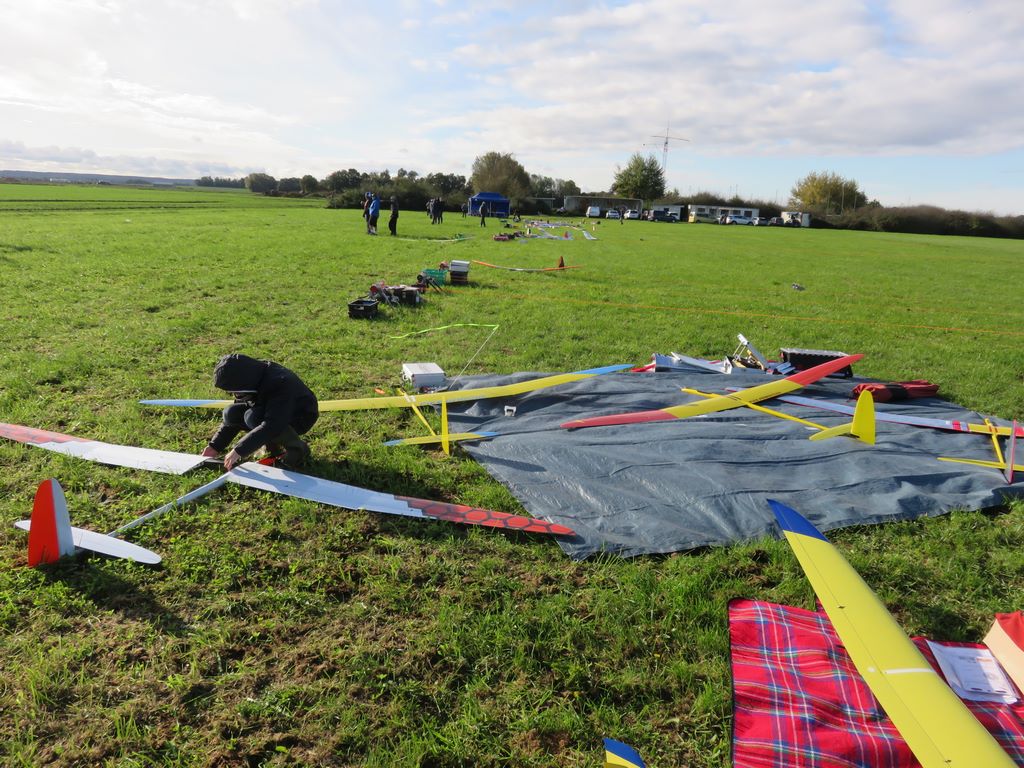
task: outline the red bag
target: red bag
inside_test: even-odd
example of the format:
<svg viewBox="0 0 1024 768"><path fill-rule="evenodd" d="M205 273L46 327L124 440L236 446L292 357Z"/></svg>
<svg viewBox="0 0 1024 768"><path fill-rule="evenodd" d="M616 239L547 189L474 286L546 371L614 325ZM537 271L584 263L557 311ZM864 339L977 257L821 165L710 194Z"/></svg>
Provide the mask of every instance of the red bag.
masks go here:
<svg viewBox="0 0 1024 768"><path fill-rule="evenodd" d="M885 402L933 396L937 394L939 387L925 380L911 380L911 381L887 383L868 383L856 385L851 392L857 397L862 391L871 391L875 402Z"/></svg>

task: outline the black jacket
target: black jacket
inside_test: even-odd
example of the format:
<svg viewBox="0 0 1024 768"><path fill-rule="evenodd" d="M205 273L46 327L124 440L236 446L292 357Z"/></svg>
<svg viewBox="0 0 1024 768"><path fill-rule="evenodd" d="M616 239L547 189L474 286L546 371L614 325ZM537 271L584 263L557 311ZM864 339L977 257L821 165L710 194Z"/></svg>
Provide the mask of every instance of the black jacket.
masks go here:
<svg viewBox="0 0 1024 768"><path fill-rule="evenodd" d="M258 360L241 354L232 354L221 357L214 370L214 386L234 394L236 403L243 403L262 412L262 422L250 431L234 448L240 456L247 456L280 435L290 426L301 434L306 432L318 418L318 405L316 397L297 375L287 368L271 361ZM223 424L210 441L210 445L218 451L223 451L240 429Z"/></svg>

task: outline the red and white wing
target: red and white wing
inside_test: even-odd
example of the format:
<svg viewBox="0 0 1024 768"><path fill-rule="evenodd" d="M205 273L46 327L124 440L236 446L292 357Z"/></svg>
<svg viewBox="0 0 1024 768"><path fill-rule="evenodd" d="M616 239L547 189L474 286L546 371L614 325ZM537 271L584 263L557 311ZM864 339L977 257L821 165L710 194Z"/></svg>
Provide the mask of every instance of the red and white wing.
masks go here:
<svg viewBox="0 0 1024 768"><path fill-rule="evenodd" d="M572 529L542 520L461 505L400 496L371 490L247 461L225 475L229 481L245 486L352 510L363 510L426 519L440 519L461 523L549 534L574 535Z"/></svg>
<svg viewBox="0 0 1024 768"><path fill-rule="evenodd" d="M183 474L204 463L207 459L198 455L112 444L18 425L0 423L0 436L25 444L39 447L59 453L100 463L171 474Z"/></svg>

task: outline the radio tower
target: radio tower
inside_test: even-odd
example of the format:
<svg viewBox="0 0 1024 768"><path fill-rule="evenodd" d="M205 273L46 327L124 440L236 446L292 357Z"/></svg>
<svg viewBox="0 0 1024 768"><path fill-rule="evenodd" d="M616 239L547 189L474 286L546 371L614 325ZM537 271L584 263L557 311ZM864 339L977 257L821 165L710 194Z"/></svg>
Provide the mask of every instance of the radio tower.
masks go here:
<svg viewBox="0 0 1024 768"><path fill-rule="evenodd" d="M667 157L669 149L669 141L672 140L685 141L689 142L690 140L686 138L673 136L669 135L670 123L667 123L666 134L662 135L653 135L650 137L663 139L663 147L662 170L663 174L665 173L667 164Z"/></svg>

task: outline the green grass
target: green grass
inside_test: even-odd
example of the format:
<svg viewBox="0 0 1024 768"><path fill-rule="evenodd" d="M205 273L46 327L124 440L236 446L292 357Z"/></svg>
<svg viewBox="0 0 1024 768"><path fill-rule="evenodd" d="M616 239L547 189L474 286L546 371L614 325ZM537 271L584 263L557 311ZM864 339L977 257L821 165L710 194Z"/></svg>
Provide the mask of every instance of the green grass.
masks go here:
<svg viewBox="0 0 1024 768"><path fill-rule="evenodd" d="M570 560L541 538L350 512L230 488L138 530L131 538L166 558L158 570L97 558L33 570L24 568L24 536L6 524L0 530L0 761L12 765L200 766L205 765L595 766L601 763L600 737L608 734L634 744L652 766L725 766L729 763L731 706L726 607L730 597L751 597L810 607L814 596L785 543L769 540L661 558ZM365 237L358 212L326 210L320 202L272 199L237 192L0 185L0 329L0 420L117 442L197 452L215 428L214 414L144 410L135 402L142 397L210 397L212 364L227 351L270 357L297 370L321 397L363 396L396 386L402 361L435 361L451 373L468 364L490 329L464 328L400 339L390 337L452 322L501 324L466 373L557 372L619 362L644 363L654 350L720 357L742 331L768 353L786 345L866 353L857 372L886 379L928 378L950 399L987 414L1024 419L1024 314L1015 294L1024 277L1024 245L1015 241L802 230L601 222L597 241L494 243L476 220L451 214L436 228L421 211L402 212L399 239ZM956 640L977 640L995 613L1022 606L1024 510L1016 501L1004 509L834 532L832 538L910 632ZM311 434L316 474L385 490L521 512L514 498L470 459L414 449L384 449L381 440L420 432L410 412L325 414ZM38 481L55 475L65 487L74 522L107 531L213 477L169 477L92 464L0 442L0 511L7 522L26 516ZM456 257L517 266L553 266L560 256L584 268L554 275L513 273L473 266L470 286L435 295L420 309L392 310L377 322L350 321L345 307L374 281L411 282L419 270ZM472 240L440 243L459 232Z"/></svg>

